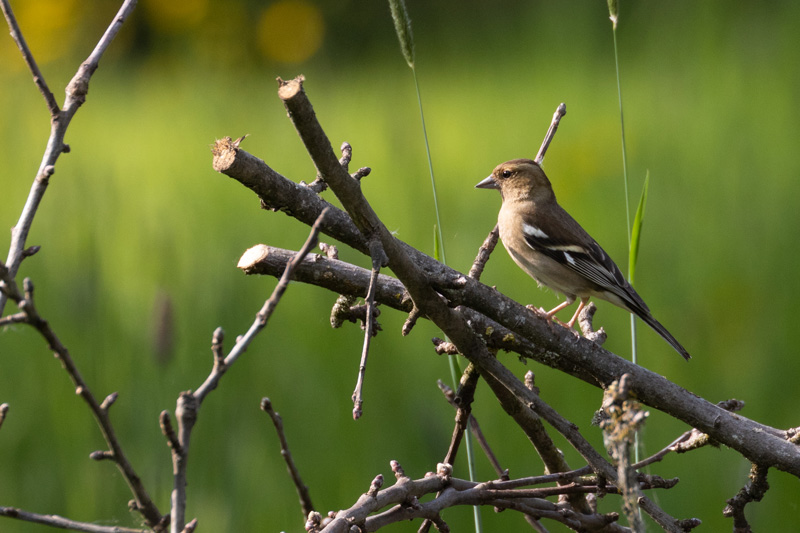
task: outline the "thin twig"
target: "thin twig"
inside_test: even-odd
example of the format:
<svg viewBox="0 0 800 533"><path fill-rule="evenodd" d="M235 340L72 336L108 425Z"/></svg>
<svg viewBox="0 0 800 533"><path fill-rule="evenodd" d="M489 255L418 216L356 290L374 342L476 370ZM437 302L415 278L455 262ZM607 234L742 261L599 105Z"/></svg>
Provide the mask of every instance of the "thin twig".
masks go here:
<svg viewBox="0 0 800 533"><path fill-rule="evenodd" d="M17 519L23 521L45 525L52 528L67 529L87 533L151 533L152 529L136 529L117 526L105 526L92 523L80 522L72 520L56 515L45 515L24 510L12 507L0 507L0 516Z"/></svg>
<svg viewBox="0 0 800 533"><path fill-rule="evenodd" d="M75 388L76 393L87 403L94 417L109 448L110 457L120 470L134 497L136 510L142 514L150 527L157 527L162 519L162 515L150 497L123 451L121 444L117 438L109 416L107 408L114 401L104 402L106 409L99 403L79 371L67 349L46 320L39 315L34 302L34 285L27 277L23 282L24 292L24 298L19 304L20 309L26 316L26 322L36 329L44 339L69 376Z"/></svg>
<svg viewBox="0 0 800 533"><path fill-rule="evenodd" d="M733 531L736 533L749 533L751 529L744 512L746 505L752 502L759 502L764 496L769 487L767 480L767 476L769 468L755 464L752 464L749 476L750 481L733 497L727 500L727 505L723 511L723 515L734 519L734 526Z"/></svg>
<svg viewBox="0 0 800 533"><path fill-rule="evenodd" d="M471 409L477 384L480 376L474 365L469 363L462 374L457 393L439 379L438 385L447 400L456 410L455 424L449 447L443 462L451 465L455 464L456 457L465 431L472 418ZM502 476L502 470L497 474Z"/></svg>
<svg viewBox="0 0 800 533"><path fill-rule="evenodd" d="M193 533L197 527L198 523L197 519L196 518L187 523L186 525L183 529L181 533Z"/></svg>
<svg viewBox="0 0 800 533"><path fill-rule="evenodd" d="M270 417L276 430L279 439L281 450L281 454L285 461L291 478L297 491L300 502L303 518L305 518L314 511L314 507L310 495L308 486L303 481L291 454L283 427L283 422L281 417L273 408L270 399L266 397L262 399L260 406Z"/></svg>
<svg viewBox="0 0 800 533"><path fill-rule="evenodd" d="M534 160L537 164L541 165L542 164L547 150L556 132L562 117L566 115L566 105L562 102L557 108L554 114L549 128L546 134L542 144Z"/></svg>
<svg viewBox="0 0 800 533"><path fill-rule="evenodd" d="M476 280L480 280L481 275L490 256L498 242L499 236L499 226L495 225L482 244L469 272L469 277Z"/></svg>
<svg viewBox="0 0 800 533"><path fill-rule="evenodd" d="M194 393L201 404L207 394L216 387L221 377L227 370L244 352L259 332L264 328L286 289L295 271L309 252L317 245L319 232L328 213L327 208L318 216L305 243L298 253L287 264L278 284L257 315L253 323L245 334L239 338L234 346L222 362L217 372L212 372ZM248 258L243 256L239 263L247 262Z"/></svg>
<svg viewBox="0 0 800 533"><path fill-rule="evenodd" d="M8 0L0 0L0 5L9 27L11 36L16 43L22 54L24 60L32 74L34 82L44 98L51 117L57 116L60 111L59 107L52 92L49 88L30 50L18 24L15 16Z"/></svg>
<svg viewBox="0 0 800 533"><path fill-rule="evenodd" d="M279 282L260 310L256 314L255 320L245 334L237 339L236 343L226 357L222 358L223 331L219 328L214 333L212 343L212 352L214 356L214 364L208 377L195 392L187 391L180 394L176 408L176 416L178 423L177 438L172 430L169 418L162 413L161 418L162 429L170 446L173 464L173 488L171 501L170 528L171 533L179 533L189 526L185 525L186 474L191 434L200 406L207 395L216 388L222 377L248 347L258 333L263 330L287 288L294 272L309 252L317 245L320 228L324 221L328 211L324 209L313 225L306 241L301 249L292 260L287 263Z"/></svg>
<svg viewBox="0 0 800 533"><path fill-rule="evenodd" d="M370 247L372 259L372 267L369 286L365 300L366 308L365 333L356 386L352 396L352 400L354 405L352 413L355 420L359 419L362 415L363 395L363 386L365 378L366 366L372 337L376 334L375 327L375 300L377 281L381 266L385 263L385 255L379 241L376 239L370 240Z"/></svg>
<svg viewBox="0 0 800 533"><path fill-rule="evenodd" d="M104 34L90 55L80 66L66 89L66 98L63 108L59 111L56 103L45 94L45 99L51 114L56 110L56 114L51 117L51 131L43 157L22 212L12 231L12 236L6 263L11 279L15 278L25 254L27 238L31 228L33 220L49 183L50 177L55 173L55 164L62 153L69 151L69 147L64 142L65 133L74 115L85 101L91 77L97 68L100 59L136 5L137 0L125 0L123 4ZM44 81L37 69L32 71L38 87L43 88ZM0 293L0 316L2 316L7 300L6 293ZM7 19L11 11L6 0L1 0ZM11 26L12 32L16 31L19 35L18 45L24 41L18 27ZM33 59L28 49L26 61ZM21 48L25 57L25 49Z"/></svg>

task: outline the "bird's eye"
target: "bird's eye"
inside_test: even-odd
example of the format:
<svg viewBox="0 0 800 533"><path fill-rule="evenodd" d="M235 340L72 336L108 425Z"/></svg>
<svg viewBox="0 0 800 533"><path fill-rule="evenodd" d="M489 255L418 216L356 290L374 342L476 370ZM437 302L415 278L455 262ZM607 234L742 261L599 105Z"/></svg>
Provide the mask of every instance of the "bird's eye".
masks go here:
<svg viewBox="0 0 800 533"><path fill-rule="evenodd" d="M501 175L503 178L507 178L511 176L512 172L509 170L503 170L501 174Z"/></svg>

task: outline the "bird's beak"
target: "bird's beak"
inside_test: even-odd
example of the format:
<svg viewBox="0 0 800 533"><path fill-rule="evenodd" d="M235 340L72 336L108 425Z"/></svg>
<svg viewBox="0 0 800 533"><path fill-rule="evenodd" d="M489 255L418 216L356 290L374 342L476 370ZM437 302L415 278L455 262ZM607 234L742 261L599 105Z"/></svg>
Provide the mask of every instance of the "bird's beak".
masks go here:
<svg viewBox="0 0 800 533"><path fill-rule="evenodd" d="M500 188L494 180L492 175L491 175L475 185L475 188L492 189L498 189Z"/></svg>

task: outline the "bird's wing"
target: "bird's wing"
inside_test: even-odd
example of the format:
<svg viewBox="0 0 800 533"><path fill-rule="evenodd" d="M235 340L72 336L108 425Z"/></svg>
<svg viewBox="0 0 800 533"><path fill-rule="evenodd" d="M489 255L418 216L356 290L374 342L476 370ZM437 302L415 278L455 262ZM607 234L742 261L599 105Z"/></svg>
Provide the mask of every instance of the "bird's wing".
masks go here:
<svg viewBox="0 0 800 533"><path fill-rule="evenodd" d="M628 283L615 263L591 236L570 217L568 221L572 227L568 231L557 231L561 228L544 228L534 225L530 219L522 218L523 232L528 246L574 271L598 286L602 290L615 294L633 309L650 313L646 305ZM559 237L559 233L569 235L583 235L582 244Z"/></svg>

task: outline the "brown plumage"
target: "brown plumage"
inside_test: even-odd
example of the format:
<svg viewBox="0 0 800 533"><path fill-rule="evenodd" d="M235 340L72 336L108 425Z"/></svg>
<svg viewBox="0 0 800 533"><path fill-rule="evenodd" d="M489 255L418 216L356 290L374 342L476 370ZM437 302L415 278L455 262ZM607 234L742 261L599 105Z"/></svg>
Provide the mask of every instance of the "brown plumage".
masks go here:
<svg viewBox="0 0 800 533"><path fill-rule="evenodd" d="M582 309L593 296L610 302L638 316L665 339L681 355L688 360L691 356L682 346L651 314L646 304L627 281L613 261L589 234L558 204L550 182L539 165L529 159L516 159L497 166L491 175L475 186L479 188L498 189L501 193L503 202L498 218L500 237L511 258L539 284L566 295L567 300L546 314L550 318L579 298L581 303L567 326L572 327Z"/></svg>

